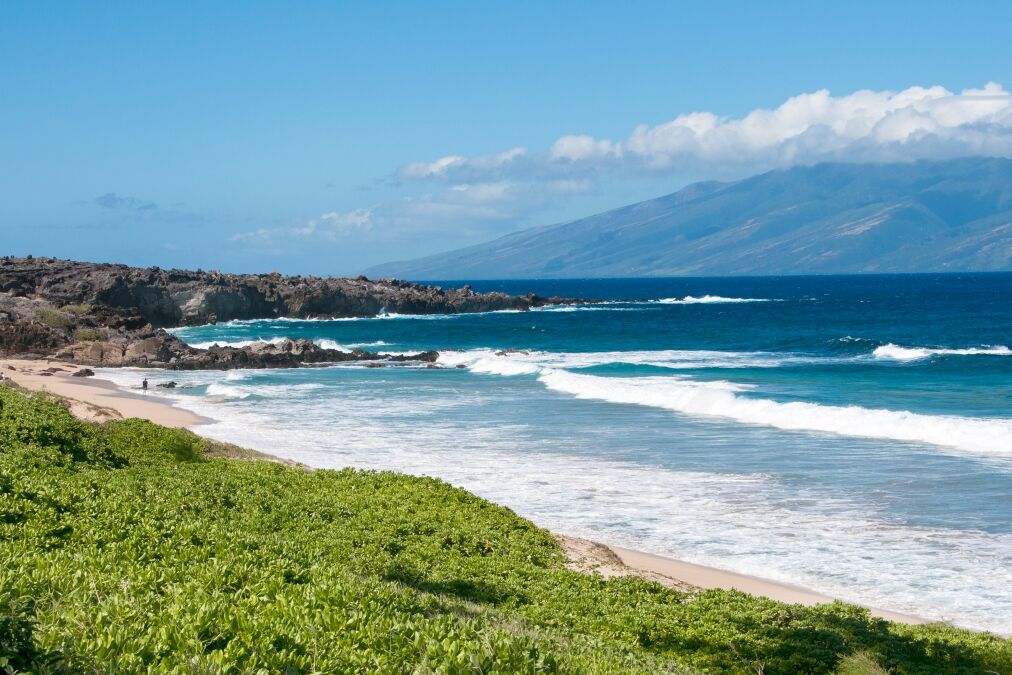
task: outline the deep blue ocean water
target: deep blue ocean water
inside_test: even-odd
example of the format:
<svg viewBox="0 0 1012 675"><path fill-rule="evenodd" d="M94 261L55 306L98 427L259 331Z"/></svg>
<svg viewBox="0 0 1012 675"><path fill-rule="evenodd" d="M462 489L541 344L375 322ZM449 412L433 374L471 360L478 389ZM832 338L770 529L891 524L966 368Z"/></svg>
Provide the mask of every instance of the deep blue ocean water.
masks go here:
<svg viewBox="0 0 1012 675"><path fill-rule="evenodd" d="M214 420L201 432L322 467L358 466L437 476L498 502L554 530L792 583L857 602L1001 632L1012 630L1012 274L896 276L471 282L475 289L607 300L607 304L558 306L536 311L323 321L250 321L182 329L176 334L193 345L305 337L324 345L392 352L440 351L440 370L413 364L378 369L352 365L297 370L177 373L105 370L109 378L132 387L146 374L153 383L174 379L181 387L161 394Z"/></svg>

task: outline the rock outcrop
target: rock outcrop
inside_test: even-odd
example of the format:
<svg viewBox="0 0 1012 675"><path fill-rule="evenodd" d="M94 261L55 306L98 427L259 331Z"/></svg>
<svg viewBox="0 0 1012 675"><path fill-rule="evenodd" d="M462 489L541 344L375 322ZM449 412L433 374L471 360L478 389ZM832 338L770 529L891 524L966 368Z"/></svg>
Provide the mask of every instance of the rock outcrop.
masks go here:
<svg viewBox="0 0 1012 675"><path fill-rule="evenodd" d="M83 305L107 309L124 320L134 317L155 327L196 325L236 319L305 318L333 318L373 316L385 311L411 314L458 313L530 308L564 301L560 298L545 298L534 295L512 296L502 293L476 293L468 286L458 289L446 289L394 280L371 280L361 276L357 278L325 278L314 276L283 276L279 274L226 274L217 272L131 268L123 265L89 263L47 258L0 258L0 292L19 297L44 299L58 306Z"/></svg>
<svg viewBox="0 0 1012 675"><path fill-rule="evenodd" d="M239 348L215 346L207 349L194 348L159 329L155 334L130 341L81 342L69 345L53 354L55 358L87 366L110 367L143 367L176 370L227 370L234 369L291 368L322 364L355 361L378 362L398 362L413 361L433 363L439 355L434 351L410 355L390 355L359 350L348 352L320 347L311 341L287 339L279 343L256 343Z"/></svg>
<svg viewBox="0 0 1012 675"><path fill-rule="evenodd" d="M237 319L372 317L382 312L415 313L458 313L530 308L560 302L564 299L474 292L470 287L449 290L399 281L263 275L232 275L213 272L130 268L122 265L94 264L52 259L21 259L0 257L0 356L49 356L84 366L119 367L153 367L180 370L253 368L287 368L350 361L364 361L374 365L405 360L434 364L438 354L390 355L359 350L348 352L323 348L306 339L232 347L193 348L163 329L171 327Z"/></svg>

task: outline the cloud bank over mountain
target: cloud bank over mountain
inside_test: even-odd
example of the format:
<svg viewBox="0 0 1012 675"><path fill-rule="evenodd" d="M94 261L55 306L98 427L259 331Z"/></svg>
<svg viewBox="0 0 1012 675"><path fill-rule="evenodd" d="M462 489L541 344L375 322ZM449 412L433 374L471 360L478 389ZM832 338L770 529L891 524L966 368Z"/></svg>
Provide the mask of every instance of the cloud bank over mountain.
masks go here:
<svg viewBox="0 0 1012 675"><path fill-rule="evenodd" d="M827 163L770 171L737 182L701 182L672 194L562 224L527 229L484 243L424 258L382 265L366 271L371 274L416 279L437 279L818 274L891 272L1012 271L1012 159L975 157L941 161L923 160L911 163Z"/></svg>
<svg viewBox="0 0 1012 675"><path fill-rule="evenodd" d="M686 112L660 124L639 124L623 139L600 138L577 133L563 135L543 149L515 146L495 153L471 156L459 154L409 162L394 170L386 180L397 192L350 210L328 212L273 228L236 233L231 240L244 243L355 242L379 249L411 241L424 248L429 240L450 238L463 244L475 244L574 211L579 204L596 204L600 210L600 197L617 182L661 184L672 187L703 179L736 180L769 170L817 165L824 162L878 163L945 160L975 156L1012 158L1012 93L993 81L981 87L954 92L940 86L912 87L899 91L862 90L836 97L826 89L791 97L774 109L759 108L737 118L710 112Z"/></svg>
<svg viewBox="0 0 1012 675"><path fill-rule="evenodd" d="M993 81L980 88L954 93L940 86L912 87L899 92L863 90L837 97L825 89L792 97L775 109L756 109L739 119L710 112L689 112L657 125L640 124L625 139L615 140L578 134L561 136L546 151L536 152L518 146L497 154L472 157L451 155L428 162L412 162L396 172L404 180L427 179L472 182L484 179L525 178L581 173L593 168L659 171L739 167L749 172L829 161L872 162L949 158L973 155L1012 156L1012 94Z"/></svg>

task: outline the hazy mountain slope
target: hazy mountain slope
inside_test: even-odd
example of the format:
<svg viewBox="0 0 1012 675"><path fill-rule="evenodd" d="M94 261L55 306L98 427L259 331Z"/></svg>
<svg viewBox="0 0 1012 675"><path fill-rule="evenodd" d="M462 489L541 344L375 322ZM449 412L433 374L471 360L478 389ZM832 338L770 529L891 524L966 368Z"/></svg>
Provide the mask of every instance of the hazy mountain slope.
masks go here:
<svg viewBox="0 0 1012 675"><path fill-rule="evenodd" d="M971 158L940 162L876 165L828 164L770 172L730 184L700 183L666 196L567 223L520 231L484 244L411 261L384 264L368 270L368 274L423 279L520 278L618 276L719 275L1012 270L1012 159Z"/></svg>

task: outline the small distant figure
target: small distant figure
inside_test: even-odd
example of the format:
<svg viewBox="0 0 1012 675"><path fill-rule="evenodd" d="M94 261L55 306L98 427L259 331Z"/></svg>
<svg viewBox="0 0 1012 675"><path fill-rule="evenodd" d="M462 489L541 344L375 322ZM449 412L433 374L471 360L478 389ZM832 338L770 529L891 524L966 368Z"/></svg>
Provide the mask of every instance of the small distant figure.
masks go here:
<svg viewBox="0 0 1012 675"><path fill-rule="evenodd" d="M3 372L0 372L0 382L2 382L5 380L5 376Z"/></svg>
<svg viewBox="0 0 1012 675"><path fill-rule="evenodd" d="M142 382L142 390L147 393L148 387L148 381L145 377Z"/></svg>

